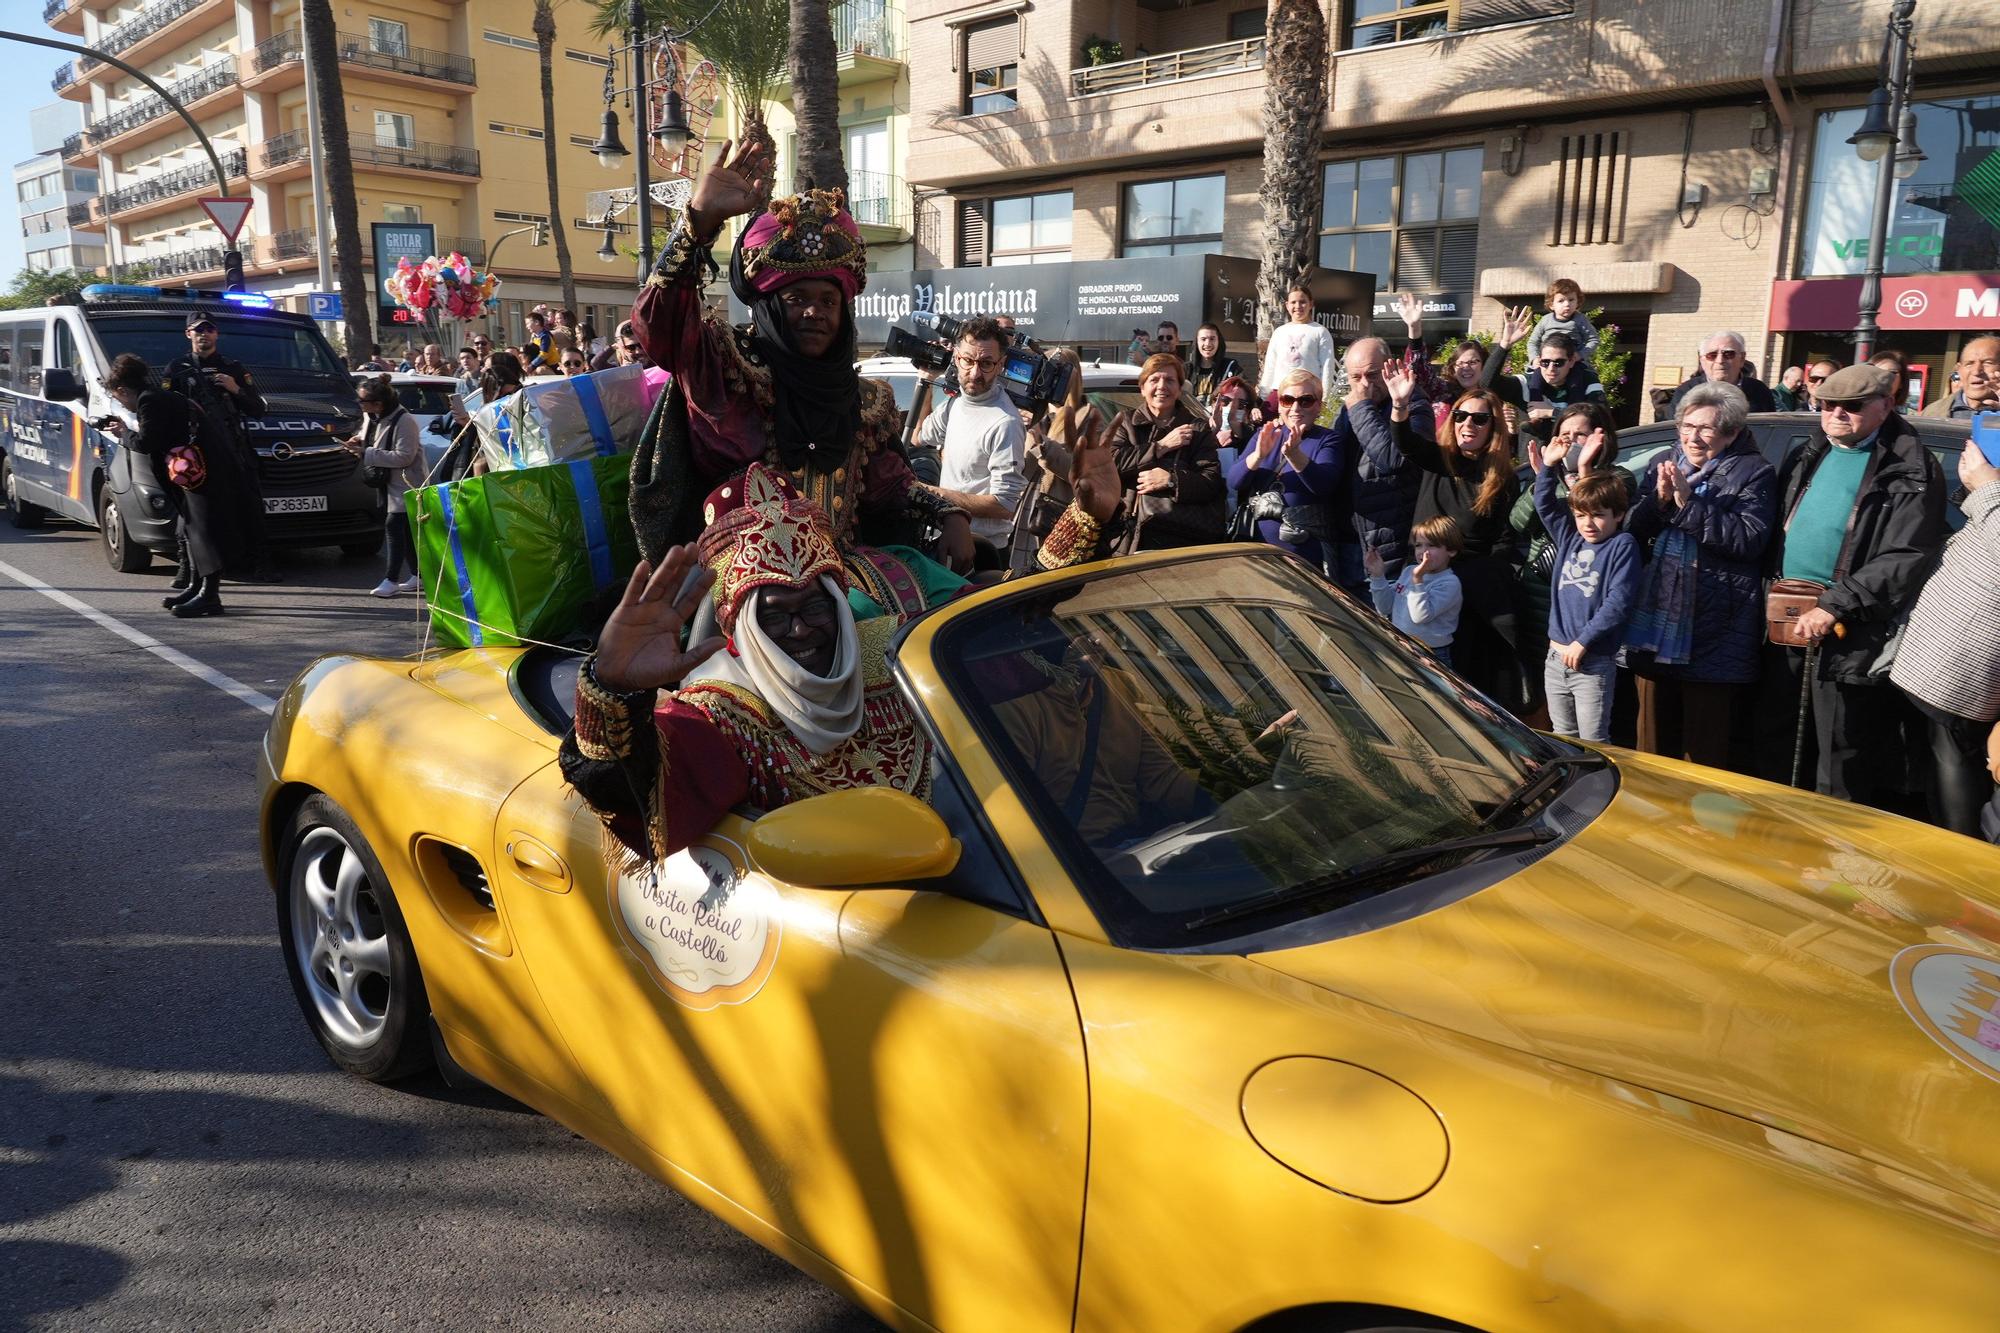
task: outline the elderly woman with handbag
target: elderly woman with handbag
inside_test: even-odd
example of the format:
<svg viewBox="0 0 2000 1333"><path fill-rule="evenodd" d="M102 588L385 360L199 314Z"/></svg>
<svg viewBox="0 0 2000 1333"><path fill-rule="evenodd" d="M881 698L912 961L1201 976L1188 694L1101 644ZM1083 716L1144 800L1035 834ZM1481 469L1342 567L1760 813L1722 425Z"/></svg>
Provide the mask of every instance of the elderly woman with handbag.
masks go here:
<svg viewBox="0 0 2000 1333"><path fill-rule="evenodd" d="M174 499L195 576L186 590L162 600L163 607L182 619L225 613L218 591L225 572L242 568L249 555L236 515L241 503L235 450L221 444L212 446L199 407L181 394L155 385L149 365L139 356L127 353L115 357L102 383L108 394L136 418L136 430L115 416L103 422L103 429L117 437L121 446L149 459L161 489Z"/></svg>
<svg viewBox="0 0 2000 1333"><path fill-rule="evenodd" d="M1333 429L1316 424L1324 390L1321 380L1309 370L1293 370L1282 377L1276 388L1278 419L1264 424L1245 446L1228 479L1238 496L1238 536L1279 546L1299 556L1333 578L1340 552L1334 535L1352 531L1348 510L1348 461Z"/></svg>
<svg viewBox="0 0 2000 1333"><path fill-rule="evenodd" d="M1214 432L1203 417L1180 401L1183 381L1179 358L1162 352L1147 359L1140 374L1141 405L1117 414L1111 426L1111 446L1127 494L1130 516L1122 550L1158 550L1224 540L1228 501Z"/></svg>

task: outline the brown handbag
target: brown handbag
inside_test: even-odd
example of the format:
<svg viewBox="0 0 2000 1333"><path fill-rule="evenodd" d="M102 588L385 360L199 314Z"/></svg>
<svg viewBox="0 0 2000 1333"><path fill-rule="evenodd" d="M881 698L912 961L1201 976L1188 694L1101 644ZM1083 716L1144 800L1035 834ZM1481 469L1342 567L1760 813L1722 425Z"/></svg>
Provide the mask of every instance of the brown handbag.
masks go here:
<svg viewBox="0 0 2000 1333"><path fill-rule="evenodd" d="M1791 633L1795 622L1808 611L1816 609L1828 586L1809 580L1780 577L1769 585L1766 600L1767 638L1770 643L1786 647L1803 647L1803 642Z"/></svg>

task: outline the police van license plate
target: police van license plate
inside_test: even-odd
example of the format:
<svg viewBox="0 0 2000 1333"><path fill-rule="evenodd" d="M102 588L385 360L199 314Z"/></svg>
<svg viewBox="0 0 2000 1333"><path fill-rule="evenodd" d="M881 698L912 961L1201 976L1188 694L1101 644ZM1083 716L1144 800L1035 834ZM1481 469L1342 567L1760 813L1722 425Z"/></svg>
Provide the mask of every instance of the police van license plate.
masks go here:
<svg viewBox="0 0 2000 1333"><path fill-rule="evenodd" d="M266 497L264 501L266 514L285 514L319 512L325 512L328 508L327 496Z"/></svg>

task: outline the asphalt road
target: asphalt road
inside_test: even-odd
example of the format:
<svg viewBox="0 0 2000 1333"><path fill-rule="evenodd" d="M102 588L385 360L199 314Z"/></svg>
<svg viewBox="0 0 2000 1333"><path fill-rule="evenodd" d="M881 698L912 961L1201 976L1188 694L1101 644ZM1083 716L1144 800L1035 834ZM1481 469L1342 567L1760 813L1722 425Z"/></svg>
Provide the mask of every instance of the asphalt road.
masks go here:
<svg viewBox="0 0 2000 1333"><path fill-rule="evenodd" d="M454 1091L433 1077L385 1090L332 1070L298 1015L276 939L273 906L255 849L254 759L264 714L0 571L0 1105L0 1329L138 1328L255 1329L510 1328L833 1330L879 1328L870 1318L660 1185L550 1121L494 1093ZM417 601L368 597L380 568L329 550L286 555L283 586L224 586L227 616L178 622L158 607L172 571L118 576L104 565L94 532L61 524L22 533L0 524L0 561L260 692L275 697L302 664L323 651L409 654L422 642Z"/></svg>

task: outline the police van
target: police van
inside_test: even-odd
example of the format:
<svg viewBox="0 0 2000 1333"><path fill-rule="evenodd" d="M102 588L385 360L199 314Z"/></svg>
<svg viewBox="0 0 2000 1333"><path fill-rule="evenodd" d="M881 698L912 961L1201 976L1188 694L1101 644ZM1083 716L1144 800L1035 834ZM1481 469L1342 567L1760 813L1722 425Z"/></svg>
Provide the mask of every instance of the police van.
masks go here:
<svg viewBox="0 0 2000 1333"><path fill-rule="evenodd" d="M336 545L351 555L373 554L384 539L384 492L366 484L358 460L337 442L358 430L360 413L352 379L316 324L305 316L273 309L260 294L210 292L127 285L86 286L75 302L0 312L0 481L8 518L16 528L35 528L53 516L98 528L108 562L121 573L144 570L154 554L174 558L174 510L150 464L89 423L111 415L133 420L100 385L114 358L127 351L141 356L157 375L190 350L185 331L188 315L199 312L216 322L221 355L244 364L267 404L266 416L243 421L257 458L269 540L276 545Z"/></svg>

